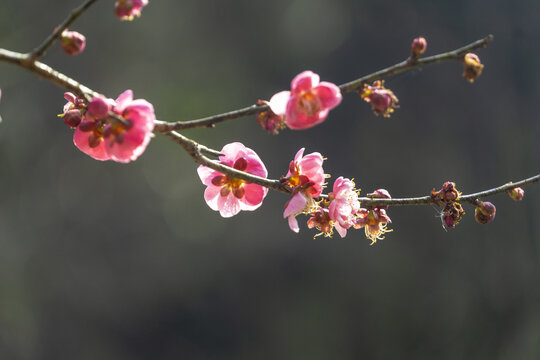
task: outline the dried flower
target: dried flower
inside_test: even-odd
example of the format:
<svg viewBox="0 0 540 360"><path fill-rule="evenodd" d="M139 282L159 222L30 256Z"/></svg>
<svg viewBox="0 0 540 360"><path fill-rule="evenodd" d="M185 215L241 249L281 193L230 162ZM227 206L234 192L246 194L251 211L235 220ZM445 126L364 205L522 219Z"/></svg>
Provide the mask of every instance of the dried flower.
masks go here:
<svg viewBox="0 0 540 360"><path fill-rule="evenodd" d="M372 107L372 111L377 115L382 115L389 118L394 109L399 107L397 104L399 100L391 90L384 87L384 81L376 81L371 85L364 84L363 89L359 91L361 96L366 102L370 103Z"/></svg>

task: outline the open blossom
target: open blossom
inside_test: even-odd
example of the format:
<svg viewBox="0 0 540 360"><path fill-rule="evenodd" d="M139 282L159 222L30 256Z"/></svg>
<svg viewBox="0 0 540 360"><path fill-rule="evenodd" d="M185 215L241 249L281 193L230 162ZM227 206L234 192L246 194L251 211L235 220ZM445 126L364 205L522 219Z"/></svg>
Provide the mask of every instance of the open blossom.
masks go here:
<svg viewBox="0 0 540 360"><path fill-rule="evenodd" d="M139 17L144 6L148 5L148 0L117 0L115 4L115 15L122 20L133 20L134 17Z"/></svg>
<svg viewBox="0 0 540 360"><path fill-rule="evenodd" d="M358 200L358 194L355 188L354 181L341 177L340 177L335 180L332 193L329 194L329 199L331 199L328 209L329 209L329 216L333 223L335 228L341 237L345 237L349 228L355 224L356 214L360 209L360 204Z"/></svg>
<svg viewBox="0 0 540 360"><path fill-rule="evenodd" d="M212 210L219 211L221 216L226 218L231 217L237 214L242 210L252 211L260 207L264 198L267 196L268 189L262 186L250 183L243 180L226 175L205 166L201 165L197 170L202 183L207 186L204 195L205 201ZM232 167L238 170L262 177L267 178L267 171L263 163L256 153L239 142L235 142L230 144L225 145L221 151L223 156L218 157L221 163Z"/></svg>
<svg viewBox="0 0 540 360"><path fill-rule="evenodd" d="M332 83L328 82L320 82L320 76L310 71L304 71L295 77L291 83L291 91L283 91L276 94L271 98L269 104L273 113L277 115L285 115L284 121L289 128L297 130L306 129L314 126L324 121L330 110L340 104L342 97L339 87Z"/></svg>
<svg viewBox="0 0 540 360"><path fill-rule="evenodd" d="M154 107L144 99L133 100L133 94L131 90L126 90L115 101L101 96L95 97L88 105L84 119L78 126L74 134L74 144L82 151L97 160L112 160L117 162L126 163L137 159L145 150L151 138L155 120ZM109 110L118 116L118 118L110 118Z"/></svg>
<svg viewBox="0 0 540 360"><path fill-rule="evenodd" d="M325 182L325 175L322 166L324 160L321 154L317 152L304 156L304 147L297 152L293 161L291 161L287 175L283 180L293 188L293 197L286 203L283 217L288 218L289 226L293 231L298 232L299 228L298 223L295 217L302 213L308 214L312 211L316 204L313 198L319 196L322 192L323 186Z"/></svg>

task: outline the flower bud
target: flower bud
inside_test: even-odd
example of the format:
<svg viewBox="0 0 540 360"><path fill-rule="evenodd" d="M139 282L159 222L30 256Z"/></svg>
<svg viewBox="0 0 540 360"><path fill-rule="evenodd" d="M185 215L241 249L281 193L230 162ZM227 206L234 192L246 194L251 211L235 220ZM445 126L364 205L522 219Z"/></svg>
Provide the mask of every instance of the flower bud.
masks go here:
<svg viewBox="0 0 540 360"><path fill-rule="evenodd" d="M85 36L77 32L73 31L63 30L61 37L61 45L63 49L67 54L72 55L77 55L81 53L84 49L86 45L86 40Z"/></svg>
<svg viewBox="0 0 540 360"><path fill-rule="evenodd" d="M425 38L423 37L418 37L413 40L413 41L411 45L411 58L415 58L422 54L426 51L427 46L427 42Z"/></svg>
<svg viewBox="0 0 540 360"><path fill-rule="evenodd" d="M87 110L88 115L95 119L102 119L107 117L111 109L111 105L105 97L100 95L92 98L92 99L88 105Z"/></svg>
<svg viewBox="0 0 540 360"><path fill-rule="evenodd" d="M82 119L82 115L80 111L81 110L74 109L66 112L63 116L63 120L66 124L72 128L75 128L81 123Z"/></svg>
<svg viewBox="0 0 540 360"><path fill-rule="evenodd" d="M494 220L496 212L496 207L490 202L479 202L475 209L475 219L478 223L482 224L486 224Z"/></svg>
<svg viewBox="0 0 540 360"><path fill-rule="evenodd" d="M391 197L388 191L384 189L379 189L371 193L369 193L365 196L372 198L383 198L390 199ZM383 206L377 205L376 208L379 209L384 210L388 208L388 206L386 205L381 205Z"/></svg>
<svg viewBox="0 0 540 360"><path fill-rule="evenodd" d="M515 201L520 201L523 199L524 195L524 191L522 188L518 187L512 189L507 191L507 192L511 198Z"/></svg>
<svg viewBox="0 0 540 360"><path fill-rule="evenodd" d="M468 53L463 57L464 67L463 77L470 82L473 83L476 78L480 76L484 67L481 63L479 58L476 54L472 53Z"/></svg>

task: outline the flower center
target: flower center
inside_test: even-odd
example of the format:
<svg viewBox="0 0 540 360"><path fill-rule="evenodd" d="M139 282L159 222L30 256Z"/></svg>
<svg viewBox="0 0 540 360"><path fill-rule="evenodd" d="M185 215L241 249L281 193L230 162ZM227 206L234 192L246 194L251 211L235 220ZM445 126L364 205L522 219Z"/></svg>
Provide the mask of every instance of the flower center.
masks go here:
<svg viewBox="0 0 540 360"><path fill-rule="evenodd" d="M300 111L309 116L313 116L322 110L322 107L320 102L316 95L311 91L304 91L299 96L298 107Z"/></svg>

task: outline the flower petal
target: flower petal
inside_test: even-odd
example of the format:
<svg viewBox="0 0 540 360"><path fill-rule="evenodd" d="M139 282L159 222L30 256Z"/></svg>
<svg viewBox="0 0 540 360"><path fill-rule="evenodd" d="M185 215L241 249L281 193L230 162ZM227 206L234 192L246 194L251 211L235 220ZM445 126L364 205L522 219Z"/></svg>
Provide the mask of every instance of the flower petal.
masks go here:
<svg viewBox="0 0 540 360"><path fill-rule="evenodd" d="M332 83L328 82L322 82L313 90L324 108L329 110L339 105L342 100L341 92L338 86Z"/></svg>
<svg viewBox="0 0 540 360"><path fill-rule="evenodd" d="M220 197L220 195L221 187L215 186L208 186L205 190L204 194L204 198L209 207L213 210L216 211L218 210L218 197Z"/></svg>
<svg viewBox="0 0 540 360"><path fill-rule="evenodd" d="M299 232L299 228L298 221L297 221L295 216L292 215L288 217L288 223L291 230L297 233Z"/></svg>
<svg viewBox="0 0 540 360"><path fill-rule="evenodd" d="M244 184L243 188L244 188L245 192L244 196L240 200L240 205L242 210L246 210L251 211L256 209L262 205L262 203L268 192L268 188L266 188L256 184Z"/></svg>
<svg viewBox="0 0 540 360"><path fill-rule="evenodd" d="M239 200L234 196L232 191L225 197L219 195L217 202L218 209L221 216L226 218L231 217L239 213L241 209Z"/></svg>
<svg viewBox="0 0 540 360"><path fill-rule="evenodd" d="M293 93L310 90L311 89L319 84L320 79L319 75L316 74L311 71L304 71L296 76L291 83L291 89Z"/></svg>
<svg viewBox="0 0 540 360"><path fill-rule="evenodd" d="M283 216L284 218L289 216L292 214L296 214L301 213L304 209L307 203L307 199L300 193L297 193L287 202L285 210Z"/></svg>
<svg viewBox="0 0 540 360"><path fill-rule="evenodd" d="M289 91L281 91L272 96L270 100L268 105L269 105L272 112L277 115L283 115L287 112L286 111L287 104L291 96Z"/></svg>

